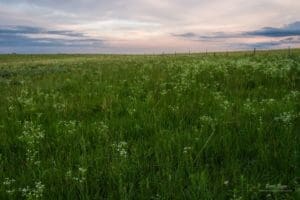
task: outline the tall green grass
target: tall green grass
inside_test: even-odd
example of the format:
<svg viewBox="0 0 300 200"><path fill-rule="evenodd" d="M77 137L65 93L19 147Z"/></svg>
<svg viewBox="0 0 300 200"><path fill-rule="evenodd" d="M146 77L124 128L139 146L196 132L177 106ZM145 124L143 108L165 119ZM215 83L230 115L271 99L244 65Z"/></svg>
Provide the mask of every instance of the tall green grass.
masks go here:
<svg viewBox="0 0 300 200"><path fill-rule="evenodd" d="M0 55L0 199L211 199L296 199L300 189L299 153L300 115L300 50L293 50L291 56L284 51L248 53L242 52L209 54L138 56L114 55Z"/></svg>

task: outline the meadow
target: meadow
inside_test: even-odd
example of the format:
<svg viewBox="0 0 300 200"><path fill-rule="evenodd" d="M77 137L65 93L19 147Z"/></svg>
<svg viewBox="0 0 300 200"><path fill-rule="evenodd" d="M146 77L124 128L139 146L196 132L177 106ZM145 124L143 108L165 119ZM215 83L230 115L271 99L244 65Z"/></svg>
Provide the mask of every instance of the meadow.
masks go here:
<svg viewBox="0 0 300 200"><path fill-rule="evenodd" d="M246 52L163 55L0 55L0 199L143 199L147 200L170 199L230 199L234 200L259 199L298 199L300 195L300 49L294 49L290 52L282 51Z"/></svg>

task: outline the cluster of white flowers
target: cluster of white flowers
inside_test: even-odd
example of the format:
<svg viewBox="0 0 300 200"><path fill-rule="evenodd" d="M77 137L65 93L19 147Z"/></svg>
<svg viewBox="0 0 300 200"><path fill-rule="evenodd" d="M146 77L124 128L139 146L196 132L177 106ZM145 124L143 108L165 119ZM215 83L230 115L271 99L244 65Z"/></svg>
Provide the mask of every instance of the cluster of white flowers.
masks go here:
<svg viewBox="0 0 300 200"><path fill-rule="evenodd" d="M29 121L25 121L24 123L22 135L18 137L20 138L19 139L27 145L29 146L33 146L38 143L43 137L44 139L44 131L42 130L40 125L35 125L33 122Z"/></svg>
<svg viewBox="0 0 300 200"><path fill-rule="evenodd" d="M15 99L14 98L9 96L9 97L6 98L8 102L9 107L8 105L8 111L12 113L16 110L16 106L14 104Z"/></svg>
<svg viewBox="0 0 300 200"><path fill-rule="evenodd" d="M66 108L66 104L64 103L56 102L54 103L53 104L53 108L56 110L61 112L62 111Z"/></svg>
<svg viewBox="0 0 300 200"><path fill-rule="evenodd" d="M225 111L229 109L228 108L232 105L231 104L226 98L224 94L221 93L223 92L214 92L212 93L215 101L218 102L219 102L220 107Z"/></svg>
<svg viewBox="0 0 300 200"><path fill-rule="evenodd" d="M9 195L13 195L16 191L16 190L13 185L14 185L15 181L15 179L5 178L3 182L3 186L5 187L6 191L7 194Z"/></svg>
<svg viewBox="0 0 300 200"><path fill-rule="evenodd" d="M169 105L168 107L171 112L175 113L179 110L179 106L178 105L174 105L173 107L173 105Z"/></svg>
<svg viewBox="0 0 300 200"><path fill-rule="evenodd" d="M284 112L279 115L281 116L275 117L276 122L277 121L279 121L283 122L283 124L287 126L291 126L292 125L292 121L297 117L298 117L298 115L291 112Z"/></svg>
<svg viewBox="0 0 300 200"><path fill-rule="evenodd" d="M286 95L285 94L284 100L290 101L291 100L295 100L300 96L300 92L298 91L291 91L291 92Z"/></svg>
<svg viewBox="0 0 300 200"><path fill-rule="evenodd" d="M247 113L252 115L256 115L257 113L256 108L255 110L254 102L253 102L249 99L247 99L245 103L243 105L243 110Z"/></svg>
<svg viewBox="0 0 300 200"><path fill-rule="evenodd" d="M221 102L221 107L224 108L222 109L226 111L227 110L230 108L231 104L228 100L225 100Z"/></svg>
<svg viewBox="0 0 300 200"><path fill-rule="evenodd" d="M18 97L17 98L9 97L7 98L8 104L9 104L8 109L10 112L14 112L16 109L20 109L25 112L35 112L38 108L38 102L43 101L45 106L50 106L56 110L62 112L60 111L64 111L66 107L66 103L63 97L56 91L52 90L47 93L43 92L42 90L38 88L38 89L34 91L30 91L26 88L27 89L22 89Z"/></svg>
<svg viewBox="0 0 300 200"><path fill-rule="evenodd" d="M277 101L276 100L272 98L267 98L269 99L264 99L260 101L260 102L262 109L263 111L265 107L274 107L272 106L276 105Z"/></svg>
<svg viewBox="0 0 300 200"><path fill-rule="evenodd" d="M68 135L72 135L76 133L77 127L78 122L74 120L69 120L71 121L60 121L58 122L58 126L60 130L64 131L64 135L66 133Z"/></svg>
<svg viewBox="0 0 300 200"><path fill-rule="evenodd" d="M287 75L291 68L289 66L283 67L276 66L272 65L269 65L262 68L262 71L266 76L274 78L278 77L282 78Z"/></svg>
<svg viewBox="0 0 300 200"><path fill-rule="evenodd" d="M38 150L38 146L40 142L44 137L44 131L42 130L40 125L35 125L33 122L27 121L24 122L23 130L22 134L17 138L26 145L26 158L28 162L32 163L39 164L39 161L37 160Z"/></svg>
<svg viewBox="0 0 300 200"><path fill-rule="evenodd" d="M160 93L163 97L164 96L168 93L168 90L166 88L167 83L163 82L164 83L160 83L160 85L159 85L161 89Z"/></svg>
<svg viewBox="0 0 300 200"><path fill-rule="evenodd" d="M25 199L28 200L35 200L42 199L45 186L40 181L36 181L34 187L31 187L27 186L23 188L18 188L14 187L14 182L15 184L16 180L12 178L5 178L3 182L3 186L5 187L6 191L7 194L11 196L17 193L18 192L20 192Z"/></svg>
<svg viewBox="0 0 300 200"><path fill-rule="evenodd" d="M76 183L81 184L85 182L86 180L86 175L87 169L83 167L79 167L77 171L68 170L66 173L66 178L69 180L75 181Z"/></svg>
<svg viewBox="0 0 300 200"><path fill-rule="evenodd" d="M39 150L38 152L40 141L44 138L45 134L44 130L42 130L41 125L37 125L34 123L30 121L25 121L23 126L23 130L21 135L17 138L25 145L26 149L26 159L29 165L35 166L39 166L40 164L40 160L39 162L38 156ZM41 181L35 181L35 186L32 188L28 186L19 190L25 198L29 200L36 199L41 199L45 187L42 183Z"/></svg>
<svg viewBox="0 0 300 200"><path fill-rule="evenodd" d="M65 100L63 98L57 91L53 91L52 89L52 91L46 94L41 95L41 98L44 98L45 102L51 103L52 107L57 111L61 112L65 110L66 106Z"/></svg>
<svg viewBox="0 0 300 200"><path fill-rule="evenodd" d="M35 102L33 98L29 92L28 89L23 89L21 92L20 96L17 98L17 102L20 106L21 104L21 109L22 109L26 112L32 112L36 111L37 107Z"/></svg>
<svg viewBox="0 0 300 200"><path fill-rule="evenodd" d="M181 73L175 75L174 77L176 82L174 82L174 89L178 90L177 95L180 96L194 84L195 84L196 80L195 78L197 74L198 73L194 70L197 70L197 68L194 68L190 66L182 66L180 69Z"/></svg>
<svg viewBox="0 0 300 200"><path fill-rule="evenodd" d="M99 122L97 122L94 124L96 127L97 132L104 134L108 133L109 128L107 124L105 122L101 121Z"/></svg>
<svg viewBox="0 0 300 200"><path fill-rule="evenodd" d="M204 115L199 118L199 119L202 125L207 125L211 126L215 123L215 119L212 118L212 117L205 115Z"/></svg>
<svg viewBox="0 0 300 200"><path fill-rule="evenodd" d="M132 116L134 115L135 112L136 114L136 109L132 107L130 109L130 106L127 110L128 114Z"/></svg>
<svg viewBox="0 0 300 200"><path fill-rule="evenodd" d="M120 141L122 142L112 144L112 148L113 147L115 151L117 151L122 158L127 158L127 142L123 141Z"/></svg>
<svg viewBox="0 0 300 200"><path fill-rule="evenodd" d="M31 188L28 186L25 188L21 188L20 191L25 198L27 200L35 200L42 199L44 190L45 189L45 185L42 184L42 182L38 181L36 183L35 181L35 186Z"/></svg>
<svg viewBox="0 0 300 200"><path fill-rule="evenodd" d="M151 197L151 200L159 200L163 199L161 195L157 194L156 195Z"/></svg>
<svg viewBox="0 0 300 200"><path fill-rule="evenodd" d="M186 146L185 148L184 146L183 153L186 154L191 151L192 147L188 146Z"/></svg>
<svg viewBox="0 0 300 200"><path fill-rule="evenodd" d="M290 192L293 190L289 190L288 186L286 185L282 185L281 183L272 185L272 184L267 183L265 187L265 189L262 189L259 191L264 192L269 192L269 194L267 196L271 197L271 193L286 192Z"/></svg>

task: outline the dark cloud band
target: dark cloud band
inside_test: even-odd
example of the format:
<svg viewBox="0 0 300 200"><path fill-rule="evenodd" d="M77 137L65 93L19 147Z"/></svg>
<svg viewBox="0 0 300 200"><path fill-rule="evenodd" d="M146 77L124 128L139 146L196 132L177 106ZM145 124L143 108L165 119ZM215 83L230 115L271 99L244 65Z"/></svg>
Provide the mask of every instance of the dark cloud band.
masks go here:
<svg viewBox="0 0 300 200"><path fill-rule="evenodd" d="M247 32L244 34L248 35L259 36L272 37L276 37L295 36L300 36L300 21L299 21L291 24L289 24L280 28L269 27L261 28L263 29Z"/></svg>
<svg viewBox="0 0 300 200"><path fill-rule="evenodd" d="M82 33L66 30L47 30L43 28L38 27L20 26L11 26L9 27L0 27L0 46L11 47L17 46L32 47L44 47L42 46L53 47L72 46L76 47L81 46L103 46L104 42L103 40L92 38L86 36ZM50 37L52 36L56 36L56 38Z"/></svg>
<svg viewBox="0 0 300 200"><path fill-rule="evenodd" d="M250 48L255 48L253 47L261 48L265 48L274 47L282 45L300 45L300 21L298 21L293 23L286 25L280 28L270 27L264 27L264 28L252 31L237 33L231 33L219 32L213 33L206 35L190 32L183 33L179 34L171 34L172 36L186 39L194 41L210 42L214 42L219 40L223 41L226 39L246 38L265 37L270 38L270 41L266 42L246 43L242 44L238 43L231 45L236 45L237 47ZM277 37L279 40L274 41Z"/></svg>

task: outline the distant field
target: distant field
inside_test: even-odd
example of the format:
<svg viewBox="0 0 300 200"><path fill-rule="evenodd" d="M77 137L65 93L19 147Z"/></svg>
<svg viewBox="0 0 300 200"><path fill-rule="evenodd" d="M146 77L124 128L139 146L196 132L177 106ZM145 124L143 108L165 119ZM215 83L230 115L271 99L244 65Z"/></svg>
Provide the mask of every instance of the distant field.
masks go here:
<svg viewBox="0 0 300 200"><path fill-rule="evenodd" d="M240 199L298 199L300 191L300 50L293 49L290 53L286 50L278 51L250 52L162 55L0 55L0 199L146 199Z"/></svg>

